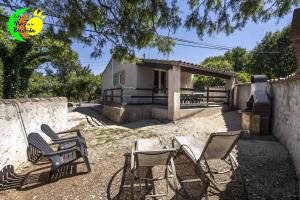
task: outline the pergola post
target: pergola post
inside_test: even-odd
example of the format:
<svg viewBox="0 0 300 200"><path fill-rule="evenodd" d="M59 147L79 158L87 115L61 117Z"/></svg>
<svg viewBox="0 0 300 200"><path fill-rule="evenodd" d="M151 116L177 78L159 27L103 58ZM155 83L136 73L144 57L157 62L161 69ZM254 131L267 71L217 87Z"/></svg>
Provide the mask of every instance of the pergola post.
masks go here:
<svg viewBox="0 0 300 200"><path fill-rule="evenodd" d="M298 77L300 77L300 8L294 10L292 22L291 28L291 32L290 37L293 43L293 45L296 51L297 66L296 75Z"/></svg>
<svg viewBox="0 0 300 200"><path fill-rule="evenodd" d="M181 67L179 66L173 66L173 68L168 71L168 75L169 79L168 84L168 119L174 121L180 118L180 96L181 76Z"/></svg>
<svg viewBox="0 0 300 200"><path fill-rule="evenodd" d="M233 105L234 101L233 103L234 96L233 92L234 90L236 79L235 75L234 77L233 75L231 78L227 80L226 84L225 88L226 86L226 91L227 89L230 93L228 94L230 95L229 100L229 107L232 108L233 108Z"/></svg>

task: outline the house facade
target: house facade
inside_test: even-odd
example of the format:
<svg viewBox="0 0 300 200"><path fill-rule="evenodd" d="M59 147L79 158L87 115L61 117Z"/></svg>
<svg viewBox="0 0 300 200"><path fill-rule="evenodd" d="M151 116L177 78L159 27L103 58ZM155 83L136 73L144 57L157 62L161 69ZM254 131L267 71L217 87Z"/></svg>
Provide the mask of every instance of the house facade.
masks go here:
<svg viewBox="0 0 300 200"><path fill-rule="evenodd" d="M176 120L185 116L184 112L188 111L182 107L189 105L198 106L209 105L211 99L216 99L224 103L230 103L230 92L234 86L236 74L232 72L220 71L193 64L180 61L149 59L142 59L140 64L121 63L113 59L111 59L102 75L102 87L103 113L112 120L120 123L133 121L148 118L159 118L163 119ZM227 80L226 88L199 90L193 88L193 77L195 74L218 77Z"/></svg>

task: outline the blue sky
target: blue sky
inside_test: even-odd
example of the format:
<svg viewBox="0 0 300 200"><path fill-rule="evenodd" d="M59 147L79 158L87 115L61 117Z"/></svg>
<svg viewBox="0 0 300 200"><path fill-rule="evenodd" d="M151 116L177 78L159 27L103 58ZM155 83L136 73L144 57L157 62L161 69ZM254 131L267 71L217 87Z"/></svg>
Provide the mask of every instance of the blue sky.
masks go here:
<svg viewBox="0 0 300 200"><path fill-rule="evenodd" d="M260 23L256 24L253 22L249 22L241 31L236 31L232 34L228 36L222 33L214 35L210 37L206 35L201 41L197 36L196 32L194 30L188 31L184 28L179 28L173 37L176 37L198 42L212 43L212 44L228 46L232 47L239 46L243 47L249 50L253 49L257 43L261 41L266 32L274 32L281 29L291 23L292 19L292 12L280 20L276 19L271 20L266 23ZM180 46L176 46L171 53L167 56L162 55L155 49L144 49L137 52L137 56L143 57L144 53L146 58L162 59L166 59L181 60L190 62L195 63L199 63L207 57L212 56L222 55L225 51L207 49L203 49L190 47ZM95 59L90 57L90 53L93 51L93 47L84 47L81 43L76 43L72 45L72 49L79 53L81 63L85 65L89 64L93 72L97 74L101 73L105 68L107 64L111 57L110 48L107 46L104 51L104 55L100 58ZM186 8L183 8L182 13L185 13Z"/></svg>

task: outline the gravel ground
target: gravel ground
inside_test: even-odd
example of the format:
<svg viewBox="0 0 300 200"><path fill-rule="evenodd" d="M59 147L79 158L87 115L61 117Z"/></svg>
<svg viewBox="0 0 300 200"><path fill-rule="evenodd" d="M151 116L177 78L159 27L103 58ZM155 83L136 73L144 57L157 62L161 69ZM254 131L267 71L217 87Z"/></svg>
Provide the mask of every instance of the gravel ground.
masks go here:
<svg viewBox="0 0 300 200"><path fill-rule="evenodd" d="M135 138L161 137L166 145L170 145L170 138L179 135L194 135L205 143L210 133L224 131L240 129L240 114L236 111L228 112L218 108L210 108L192 117L172 123L155 120L146 120L128 124L122 126L118 126L106 120L94 110L89 108L78 110L87 116L77 113L70 113L70 123L75 124L74 120L82 121L80 126L87 141L92 171L89 175L85 173L85 167L81 160L63 170L58 174L59 178L50 184L46 182L49 169L47 161L35 166L31 165L11 177L10 181L3 183L12 188L0 192L0 199L23 200L40 199L129 199L129 181L130 176L129 169L130 156L128 153ZM236 172L238 181L232 181L225 185L220 186L221 193L209 188L209 199L264 199L268 200L275 199L298 199L298 184L294 168L288 153L280 144L271 137L260 138L245 136L239 142L234 150L239 166ZM197 178L194 167L184 155L178 155L175 161L179 179L190 177ZM199 199L201 184L198 182L182 185L179 199ZM223 169L227 166L218 161L210 164L219 169ZM164 184L160 182L155 185L158 191L165 189ZM174 194L171 189L166 199L175 199ZM154 169L153 176L158 175L162 169ZM227 176L218 179L228 179L232 174ZM247 186L245 192L243 183ZM146 191L144 187L142 193ZM136 191L137 195L141 192Z"/></svg>

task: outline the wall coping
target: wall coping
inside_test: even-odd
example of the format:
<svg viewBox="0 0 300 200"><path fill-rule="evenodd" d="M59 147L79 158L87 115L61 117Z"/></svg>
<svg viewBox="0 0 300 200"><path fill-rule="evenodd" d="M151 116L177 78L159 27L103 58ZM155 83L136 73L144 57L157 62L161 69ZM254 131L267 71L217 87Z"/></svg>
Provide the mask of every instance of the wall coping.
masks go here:
<svg viewBox="0 0 300 200"><path fill-rule="evenodd" d="M280 83L294 81L300 80L300 76L298 74L297 76L295 72L294 74L292 74L288 76L283 78L275 79L268 80L268 83Z"/></svg>
<svg viewBox="0 0 300 200"><path fill-rule="evenodd" d="M246 86L252 84L249 82L245 83L240 83L234 85L236 86Z"/></svg>
<svg viewBox="0 0 300 200"><path fill-rule="evenodd" d="M38 98L28 98L12 99L0 99L0 104L11 104L20 103L33 102L44 101L61 100L67 100L67 98L65 97L40 97Z"/></svg>
<svg viewBox="0 0 300 200"><path fill-rule="evenodd" d="M267 80L267 83L271 84L276 83L281 83L293 81L297 81L300 80L300 76L295 73L294 73L290 75L289 76L277 79L273 79ZM239 84L235 84L235 86L245 86L250 84L252 83L237 83Z"/></svg>

